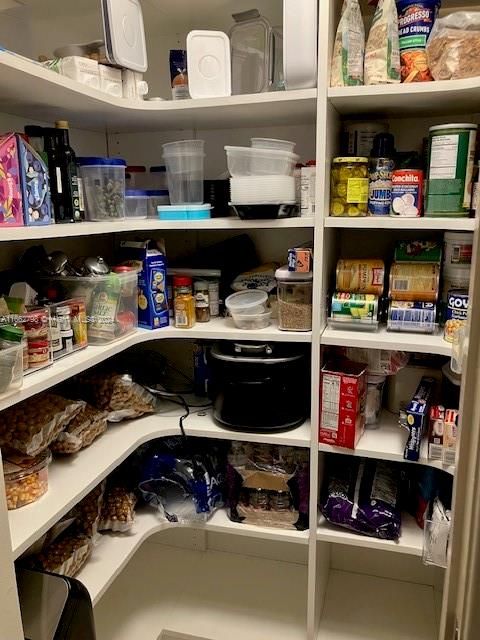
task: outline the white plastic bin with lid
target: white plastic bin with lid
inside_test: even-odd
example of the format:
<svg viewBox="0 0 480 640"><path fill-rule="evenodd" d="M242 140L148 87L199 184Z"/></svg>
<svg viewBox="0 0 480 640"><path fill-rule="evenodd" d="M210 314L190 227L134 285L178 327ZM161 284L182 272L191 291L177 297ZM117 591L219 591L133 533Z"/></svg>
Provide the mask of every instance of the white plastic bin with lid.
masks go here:
<svg viewBox="0 0 480 640"><path fill-rule="evenodd" d="M313 272L306 273L289 271L287 265L278 269L275 273L275 277L277 281L278 314L279 322L279 329L286 331L311 331L312 325Z"/></svg>
<svg viewBox="0 0 480 640"><path fill-rule="evenodd" d="M149 196L147 190L133 189L125 191L125 200L126 216L127 218L146 219L148 215L148 206Z"/></svg>
<svg viewBox="0 0 480 640"><path fill-rule="evenodd" d="M445 247L444 264L444 268L448 269L452 267L463 267L470 268L472 259L473 237L473 232L446 232L444 236Z"/></svg>
<svg viewBox="0 0 480 640"><path fill-rule="evenodd" d="M158 219L158 215L157 206L168 206L170 203L169 194L168 190L164 189L165 190L147 190L148 198L148 218Z"/></svg>
<svg viewBox="0 0 480 640"><path fill-rule="evenodd" d="M126 163L123 159L117 158L91 157L77 158L80 166L80 174L83 181L87 219L91 221L121 221L125 219L125 173Z"/></svg>
<svg viewBox="0 0 480 640"><path fill-rule="evenodd" d="M251 144L252 148L272 149L277 150L285 151L293 153L295 149L296 143L285 140L265 138L251 138Z"/></svg>
<svg viewBox="0 0 480 640"><path fill-rule="evenodd" d="M227 158L228 169L232 177L274 175L293 176L295 166L299 159L299 156L290 152L274 149L267 149L247 147L243 147L225 146Z"/></svg>
<svg viewBox="0 0 480 640"><path fill-rule="evenodd" d="M202 204L204 195L204 140L186 140L163 144L163 156L167 170L167 177L170 200L171 204Z"/></svg>
<svg viewBox="0 0 480 640"><path fill-rule="evenodd" d="M189 33L187 37L187 58L189 91L192 99L218 97L226 97L231 95L231 64L230 41L227 35L221 31L195 30Z"/></svg>
<svg viewBox="0 0 480 640"><path fill-rule="evenodd" d="M267 309L268 294L264 291L258 290L246 290L232 294L225 300L225 304L232 317L234 323L238 328L251 330L264 328L269 326L271 318L271 311Z"/></svg>

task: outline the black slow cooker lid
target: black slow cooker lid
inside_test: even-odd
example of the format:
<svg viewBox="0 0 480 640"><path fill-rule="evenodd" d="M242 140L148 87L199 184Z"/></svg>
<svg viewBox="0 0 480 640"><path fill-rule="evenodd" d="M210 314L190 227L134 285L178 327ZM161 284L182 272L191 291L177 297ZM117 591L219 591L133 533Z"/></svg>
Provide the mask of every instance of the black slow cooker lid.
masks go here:
<svg viewBox="0 0 480 640"><path fill-rule="evenodd" d="M214 359L226 362L239 362L257 364L272 364L287 363L303 359L305 357L305 353L303 349L297 345L277 343L239 342L218 342L212 348L211 355Z"/></svg>

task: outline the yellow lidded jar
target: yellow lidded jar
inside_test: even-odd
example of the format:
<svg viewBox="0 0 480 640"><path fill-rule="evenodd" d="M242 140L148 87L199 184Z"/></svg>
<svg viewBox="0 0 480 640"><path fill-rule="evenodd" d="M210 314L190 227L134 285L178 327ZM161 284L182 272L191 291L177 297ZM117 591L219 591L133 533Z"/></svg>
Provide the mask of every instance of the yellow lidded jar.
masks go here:
<svg viewBox="0 0 480 640"><path fill-rule="evenodd" d="M369 180L368 179L368 157L337 157L333 159L331 175L330 216L339 216L355 217L367 215L368 195Z"/></svg>

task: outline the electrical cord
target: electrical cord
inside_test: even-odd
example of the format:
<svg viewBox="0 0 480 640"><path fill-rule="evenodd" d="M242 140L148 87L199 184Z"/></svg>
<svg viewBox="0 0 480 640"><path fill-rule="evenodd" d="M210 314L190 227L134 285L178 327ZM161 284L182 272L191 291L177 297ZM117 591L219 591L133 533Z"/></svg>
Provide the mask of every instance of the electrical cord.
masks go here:
<svg viewBox="0 0 480 640"><path fill-rule="evenodd" d="M183 438L187 439L184 426L184 422L190 415L190 408L208 408L212 406L211 403L200 405L189 404L181 394L177 393L160 390L152 387L145 387L149 392L156 396L167 399L173 403L183 407L185 409L185 413L179 419L179 427Z"/></svg>

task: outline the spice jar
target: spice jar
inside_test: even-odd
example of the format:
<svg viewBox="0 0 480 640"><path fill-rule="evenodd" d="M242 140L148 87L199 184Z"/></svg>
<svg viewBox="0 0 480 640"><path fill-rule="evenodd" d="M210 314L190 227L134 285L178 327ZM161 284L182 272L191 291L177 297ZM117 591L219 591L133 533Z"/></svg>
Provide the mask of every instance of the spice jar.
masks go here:
<svg viewBox="0 0 480 640"><path fill-rule="evenodd" d="M192 328L195 324L195 303L192 291L192 280L190 277L176 276L173 283L174 289L174 312L175 326L178 328L183 328L187 329Z"/></svg>
<svg viewBox="0 0 480 640"><path fill-rule="evenodd" d="M333 163L331 173L331 181L330 216L343 216L354 217L367 215L368 205L369 180L368 177L368 157L338 157L333 159Z"/></svg>
<svg viewBox="0 0 480 640"><path fill-rule="evenodd" d="M71 330L71 311L70 306L67 305L63 306L59 306L57 309L57 316L58 328L60 332L67 332Z"/></svg>
<svg viewBox="0 0 480 640"><path fill-rule="evenodd" d="M194 283L195 301L195 314L197 322L209 322L210 320L209 286L208 282L202 281L197 281Z"/></svg>
<svg viewBox="0 0 480 640"><path fill-rule="evenodd" d="M312 328L312 306L313 284L313 272L305 273L289 271L287 265L278 269L275 274L277 281L278 315L279 321L279 329L287 331L310 331Z"/></svg>
<svg viewBox="0 0 480 640"><path fill-rule="evenodd" d="M28 346L29 368L32 369L37 369L46 366L50 360L50 345L48 339L44 340L28 341Z"/></svg>
<svg viewBox="0 0 480 640"><path fill-rule="evenodd" d="M208 283L209 302L210 308L210 313L211 317L217 317L220 315L219 300L219 281L212 281Z"/></svg>

